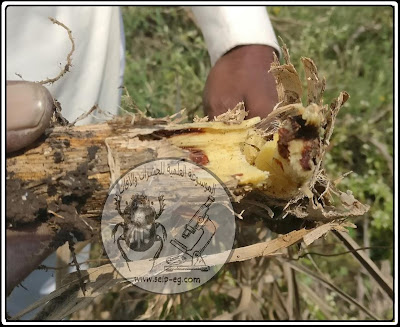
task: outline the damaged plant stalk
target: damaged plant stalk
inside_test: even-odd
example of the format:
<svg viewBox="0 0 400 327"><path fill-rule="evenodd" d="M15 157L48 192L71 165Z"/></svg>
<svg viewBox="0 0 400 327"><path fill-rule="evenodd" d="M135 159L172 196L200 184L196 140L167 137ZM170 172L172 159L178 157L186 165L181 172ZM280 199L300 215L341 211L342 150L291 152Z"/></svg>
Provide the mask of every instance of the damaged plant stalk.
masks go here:
<svg viewBox="0 0 400 327"><path fill-rule="evenodd" d="M241 218L248 219L252 215L268 220L278 220L287 225L291 221L282 219L288 216L309 221L316 225L365 213L369 209L353 197L350 191L346 193L339 191L324 173L322 162L333 130L336 114L349 97L344 91L330 106L323 104L322 97L326 82L318 76L317 68L311 59L302 58L307 80L307 105L301 102L303 92L298 73L290 61L288 50L283 46L285 63L281 65L276 57L270 69L276 80L279 102L270 116L263 120L256 118L245 120L246 112L242 103L210 122L207 118L197 119L192 123L181 124L175 116L158 119L146 117L139 112L115 118L105 123L83 126L59 126L49 129L45 137L24 152L14 153L7 158L7 228L12 229L40 221L50 226L59 239L58 245L67 241L70 232L79 240L91 239L99 234L101 212L110 187L126 171L143 162L160 158L172 157L190 160L210 170L225 184L236 204L237 212L242 212ZM297 226L286 226L285 233L294 230Z"/></svg>

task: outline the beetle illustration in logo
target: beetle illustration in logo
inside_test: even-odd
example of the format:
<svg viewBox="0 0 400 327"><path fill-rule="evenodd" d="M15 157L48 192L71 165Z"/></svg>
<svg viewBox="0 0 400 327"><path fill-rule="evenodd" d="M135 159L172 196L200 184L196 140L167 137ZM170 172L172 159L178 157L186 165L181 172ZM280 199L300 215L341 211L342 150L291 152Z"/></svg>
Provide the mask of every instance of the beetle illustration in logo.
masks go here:
<svg viewBox="0 0 400 327"><path fill-rule="evenodd" d="M129 249L139 252L144 252L152 248L155 243L159 242L160 244L153 258L153 266L155 261L159 256L162 250L167 237L166 231L163 225L155 221L159 218L163 212L165 207L163 194L158 197L159 205L159 209L158 214L152 205L153 204L145 194L134 194L129 202L123 211L121 209L121 197L118 193L115 198L115 208L124 221L115 225L112 231L112 235L114 238L114 243L116 243L121 254L127 263L131 261L122 247L120 242L124 242ZM115 235L120 227L124 228L122 233L116 240Z"/></svg>

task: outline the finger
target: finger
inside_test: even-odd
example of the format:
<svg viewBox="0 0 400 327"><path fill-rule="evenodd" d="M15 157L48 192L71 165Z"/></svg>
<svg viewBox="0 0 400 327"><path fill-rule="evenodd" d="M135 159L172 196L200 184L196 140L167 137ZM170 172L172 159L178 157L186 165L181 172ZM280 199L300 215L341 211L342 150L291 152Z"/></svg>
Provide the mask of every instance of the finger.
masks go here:
<svg viewBox="0 0 400 327"><path fill-rule="evenodd" d="M257 84L252 88L248 89L245 99L245 107L249 114L248 114L247 118L259 117L264 118L268 116L272 111L274 107L278 101L278 97L275 85L275 82L272 76L265 74L260 77Z"/></svg>
<svg viewBox="0 0 400 327"><path fill-rule="evenodd" d="M7 295L9 295L15 287L25 279L44 259L54 251L49 245L53 241L54 235L48 226L43 224L38 227L32 227L16 230L6 229L6 283Z"/></svg>
<svg viewBox="0 0 400 327"><path fill-rule="evenodd" d="M238 91L237 84L232 79L229 65L225 65L222 61L211 70L207 78L203 93L203 106L205 115L208 115L211 121L216 116L226 112L229 109L233 109L239 102L243 101L242 93Z"/></svg>
<svg viewBox="0 0 400 327"><path fill-rule="evenodd" d="M205 107L205 113L210 119L211 120L216 116L217 116L226 112L230 109L233 109L239 102L243 101L243 98L236 96L227 95L225 96L221 95L217 98L213 98L212 97L210 101L205 102L204 109Z"/></svg>
<svg viewBox="0 0 400 327"><path fill-rule="evenodd" d="M266 118L272 111L277 102L274 97L263 95L257 94L257 96L253 97L248 97L248 100L245 101L245 107L247 112L248 110L248 114L247 119L255 117Z"/></svg>
<svg viewBox="0 0 400 327"><path fill-rule="evenodd" d="M43 86L37 83L25 81L7 81L6 90L6 114L7 146L7 152L17 151L27 146L37 139L45 130L49 126L53 111L54 104L53 99L49 91Z"/></svg>

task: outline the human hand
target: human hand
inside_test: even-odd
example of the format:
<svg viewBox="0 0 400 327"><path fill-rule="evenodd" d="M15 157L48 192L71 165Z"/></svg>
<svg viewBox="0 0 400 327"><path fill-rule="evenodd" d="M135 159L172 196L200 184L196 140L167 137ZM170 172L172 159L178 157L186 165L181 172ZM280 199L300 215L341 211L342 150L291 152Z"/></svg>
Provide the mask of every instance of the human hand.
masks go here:
<svg viewBox="0 0 400 327"><path fill-rule="evenodd" d="M263 119L272 111L278 100L274 77L268 71L274 58L272 53L276 50L266 45L248 45L237 47L231 50L219 59L212 68L208 76L204 90L203 97L203 101L205 112L210 118L210 119L225 112L229 109L233 109L239 102L243 101L248 112L248 118L259 116Z"/></svg>
<svg viewBox="0 0 400 327"><path fill-rule="evenodd" d="M27 146L36 140L45 130L49 125L54 109L53 98L48 90L40 84L26 81L7 81L6 90L6 110L7 118L6 122L7 138L7 153L19 150Z"/></svg>
<svg viewBox="0 0 400 327"><path fill-rule="evenodd" d="M46 259L54 250L52 244L54 241L55 234L47 224L43 223L27 227L22 227L15 229L6 229L6 288L7 296L10 295L14 288L20 283Z"/></svg>
<svg viewBox="0 0 400 327"><path fill-rule="evenodd" d="M24 81L7 81L6 90L7 99L6 104L6 109L7 119L6 123L7 137L7 152L11 152L19 150L27 146L36 140L44 131L49 126L53 111L53 98L47 89L43 86L36 83ZM41 263L52 251L49 246L53 239L53 232L47 225L38 223L6 229L6 264L7 268L6 281L7 295ZM7 205L12 205L12 203L7 203Z"/></svg>

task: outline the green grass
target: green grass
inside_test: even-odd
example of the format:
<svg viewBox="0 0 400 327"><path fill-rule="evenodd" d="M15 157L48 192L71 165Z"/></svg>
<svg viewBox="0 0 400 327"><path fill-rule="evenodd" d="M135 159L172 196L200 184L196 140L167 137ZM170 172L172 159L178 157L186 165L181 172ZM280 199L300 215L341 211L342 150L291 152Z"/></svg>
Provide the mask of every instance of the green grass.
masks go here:
<svg viewBox="0 0 400 327"><path fill-rule="evenodd" d="M185 9L178 7L123 7L123 13L126 37L126 58L125 85L140 109L145 109L151 114L158 117L174 113L185 107L190 113L201 110L202 91L210 66L208 55L201 33L196 27Z"/></svg>
<svg viewBox="0 0 400 327"><path fill-rule="evenodd" d="M371 257L379 265L382 260L392 260L392 251L386 247L393 247L393 190L390 160L393 154L393 9L389 7L269 7L268 11L277 34L289 47L293 64L301 71L300 56L306 56L312 58L327 81L325 102L330 103L343 89L350 94L350 99L339 114L332 142L332 147L327 157L326 168L329 175L335 178L349 171L354 171L340 183L343 190L351 189L357 198L371 206L369 213L355 221L359 228L351 233L361 245L365 234L371 246L382 246L371 250ZM125 76L125 85L140 108L147 110L152 116L162 116L186 108L191 115L202 113L202 92L210 66L208 54L200 31L193 22L188 11L180 7L123 7L123 13L126 35L127 62ZM334 259L319 258L315 260L324 272L328 273L352 295L355 291L354 282L351 277L358 273L360 267L351 263L351 256L341 256ZM208 314L204 308L188 307L189 316L195 317L197 312ZM319 310L312 310L315 319L324 318ZM199 302L207 308L206 300L200 297ZM368 228L364 228L364 220L368 220ZM349 318L359 317L355 311ZM339 265L347 269L334 269ZM344 318L337 312L337 319ZM389 311L386 318L391 318Z"/></svg>

